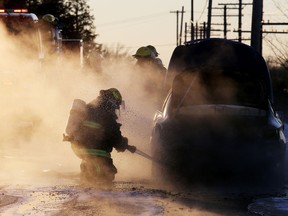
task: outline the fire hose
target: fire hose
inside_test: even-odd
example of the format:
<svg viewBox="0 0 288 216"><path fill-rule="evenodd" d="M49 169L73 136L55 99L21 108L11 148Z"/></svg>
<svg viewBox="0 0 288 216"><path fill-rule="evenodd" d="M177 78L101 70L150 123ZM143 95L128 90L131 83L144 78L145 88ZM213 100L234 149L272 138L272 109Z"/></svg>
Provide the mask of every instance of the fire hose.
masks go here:
<svg viewBox="0 0 288 216"><path fill-rule="evenodd" d="M134 146L130 146L130 144L127 149L129 151L132 153L135 153L141 156L154 162L156 162L160 164L163 164L161 161L157 160L151 156L142 151L138 149Z"/></svg>
<svg viewBox="0 0 288 216"><path fill-rule="evenodd" d="M135 153L145 158L158 163L162 163L160 162L159 161L155 159L151 156L138 149L134 146L130 145L128 145L127 150L131 152L131 153ZM71 142L72 141L70 137L64 134L63 135L63 141L67 141Z"/></svg>
<svg viewBox="0 0 288 216"><path fill-rule="evenodd" d="M135 153L141 156L150 160L155 161L151 156L137 149L136 149Z"/></svg>

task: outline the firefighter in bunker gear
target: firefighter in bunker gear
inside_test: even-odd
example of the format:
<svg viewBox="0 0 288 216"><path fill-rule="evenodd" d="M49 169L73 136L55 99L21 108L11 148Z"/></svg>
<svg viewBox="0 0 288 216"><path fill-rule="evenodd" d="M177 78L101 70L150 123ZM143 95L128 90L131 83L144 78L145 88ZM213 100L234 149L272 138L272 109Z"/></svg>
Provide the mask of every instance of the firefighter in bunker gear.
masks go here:
<svg viewBox="0 0 288 216"><path fill-rule="evenodd" d="M161 59L158 56L159 54L154 46L150 45L146 46L143 46L138 49L137 50L135 54L133 55L132 56L137 59L137 65L147 67L149 64L149 66L154 68L154 70L160 71L163 73L167 72L166 71L166 69L163 64Z"/></svg>
<svg viewBox="0 0 288 216"><path fill-rule="evenodd" d="M155 62L158 63L160 68L162 68L163 71L166 72L166 69L163 64L162 60L158 57L159 55L159 54L154 46L150 45L145 46L151 51L153 56L154 56Z"/></svg>
<svg viewBox="0 0 288 216"><path fill-rule="evenodd" d="M165 82L167 74L167 70L164 66L161 60L157 57L159 54L154 46L149 45L147 46L143 46L137 49L136 54L132 55L136 60L135 69L138 73L139 76L141 76L143 87L144 92L147 93L147 97L151 98L154 102L158 104L167 93L165 87Z"/></svg>
<svg viewBox="0 0 288 216"><path fill-rule="evenodd" d="M115 177L117 170L113 163L113 161L110 154L114 148L119 152L124 152L126 149L133 153L137 150L135 146L128 145L128 139L122 136L120 128L122 126L117 121L117 116L115 112L116 109L120 109L120 105L122 104L122 97L119 91L113 87L109 89L100 91L100 95L94 100L86 105L85 106L85 111L79 115L79 112L71 111L66 130L68 136L64 136L64 141L70 141L72 149L77 156L82 159L80 167L81 171L81 179L85 182L106 184L111 184ZM81 119L78 124L77 129L73 131L69 125L70 120L73 119L72 114L77 114ZM75 118L73 123L75 124Z"/></svg>

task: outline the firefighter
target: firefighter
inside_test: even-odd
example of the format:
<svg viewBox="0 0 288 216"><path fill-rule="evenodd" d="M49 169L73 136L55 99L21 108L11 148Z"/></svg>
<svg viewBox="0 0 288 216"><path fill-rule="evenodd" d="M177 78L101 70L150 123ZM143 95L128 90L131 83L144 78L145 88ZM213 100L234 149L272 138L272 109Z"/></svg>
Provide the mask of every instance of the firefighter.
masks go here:
<svg viewBox="0 0 288 216"><path fill-rule="evenodd" d="M156 58L158 54L154 46L154 51L151 45L149 46L144 46L139 48L133 56L137 61L136 64L136 71L137 71L143 76L144 84L144 90L150 97L153 100L157 103L163 99L163 95L166 94L165 85L165 81L167 70L163 65L161 59L159 63L159 58Z"/></svg>
<svg viewBox="0 0 288 216"><path fill-rule="evenodd" d="M80 167L81 173L81 180L85 183L111 186L117 172L117 169L114 165L111 157L111 153L114 147L119 152L123 152L127 150L133 153L137 150L135 146L128 145L128 139L122 135L120 130L121 124L117 122L117 116L115 112L119 108L122 103L122 97L119 91L115 88L111 88L106 90L101 90L99 96L94 100L86 105L85 112L79 116L80 112L72 111L71 112L66 130L68 136L64 135L64 141L70 141L73 150L76 155L82 159ZM69 125L70 117L74 114L81 118L79 127L77 125L77 133L71 133L71 129L67 130Z"/></svg>
<svg viewBox="0 0 288 216"><path fill-rule="evenodd" d="M154 46L150 45L145 46L150 50L151 50L151 51L154 56L155 60L160 66L160 67L165 68L165 72L166 70L166 69L163 64L162 60L158 57L159 55L159 54Z"/></svg>
<svg viewBox="0 0 288 216"><path fill-rule="evenodd" d="M44 46L45 46L47 51L48 57L51 57L51 55L58 54L60 54L61 46L62 41L61 40L62 36L61 35L60 24L59 19L55 17L51 14L45 14L42 18L39 23L41 30L43 38Z"/></svg>
<svg viewBox="0 0 288 216"><path fill-rule="evenodd" d="M156 50L154 46L148 45L149 46L144 46L139 48L133 56L133 57L137 59L137 65L141 67L149 67L162 73L166 73L166 69L162 63L162 61L158 58L157 57L159 54Z"/></svg>

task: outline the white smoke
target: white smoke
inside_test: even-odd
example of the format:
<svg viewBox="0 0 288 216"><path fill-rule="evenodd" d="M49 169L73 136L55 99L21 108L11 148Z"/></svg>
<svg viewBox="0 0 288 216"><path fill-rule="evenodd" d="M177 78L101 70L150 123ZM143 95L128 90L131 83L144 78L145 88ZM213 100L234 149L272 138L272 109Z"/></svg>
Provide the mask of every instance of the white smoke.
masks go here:
<svg viewBox="0 0 288 216"><path fill-rule="evenodd" d="M30 55L25 55L28 49L26 40L14 42L2 29L0 39L6 42L1 45L0 50L4 57L0 59L1 71L1 84L0 88L1 94L0 133L0 161L1 179L19 183L22 179L35 180L36 176L57 173L57 175L80 172L80 161L72 151L69 142L62 142L62 135L65 131L66 125L74 98L79 98L89 102L96 98L100 90L113 87L119 89L126 103L126 109L120 112L120 120L122 124L122 135L128 137L129 143L150 154L149 138L151 131L153 114L156 108L153 100L143 91L143 76L134 70L134 62L116 61L103 62L103 70L102 75L83 70L78 65L79 61L78 56L66 58L64 55L61 62L55 59L50 61L44 61L41 68L37 58L32 59ZM118 153L113 151L114 164L118 169L116 179L150 178L150 161L130 152Z"/></svg>

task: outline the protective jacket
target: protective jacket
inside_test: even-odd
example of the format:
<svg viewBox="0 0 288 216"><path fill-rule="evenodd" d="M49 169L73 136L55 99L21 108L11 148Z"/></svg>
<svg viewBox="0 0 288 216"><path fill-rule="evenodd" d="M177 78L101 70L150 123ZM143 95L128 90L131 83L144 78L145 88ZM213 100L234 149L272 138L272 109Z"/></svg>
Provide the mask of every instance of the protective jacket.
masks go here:
<svg viewBox="0 0 288 216"><path fill-rule="evenodd" d="M94 149L103 150L110 153L113 149L113 147L118 151L125 151L128 145L128 139L122 136L120 128L121 124L117 122L117 116L115 113L115 109L110 109L111 105L106 101L102 100L99 96L98 98L87 105L87 114L85 119L80 126L81 139L79 140L81 147L88 149Z"/></svg>
<svg viewBox="0 0 288 216"><path fill-rule="evenodd" d="M80 166L81 172L80 176L82 181L94 184L95 183L110 183L114 180L117 169L114 165L110 154L114 148L118 151L124 152L126 149L133 153L137 150L135 146L128 145L128 139L122 136L120 128L122 126L117 121L117 117L115 110L120 108L121 104L123 103L121 94L118 90L114 88L100 91L100 95L93 101L87 104L83 101L79 99L74 100L66 129L67 136L63 133L63 141L69 141L74 152L82 161Z"/></svg>

